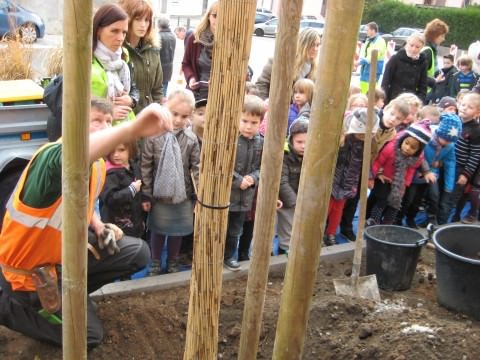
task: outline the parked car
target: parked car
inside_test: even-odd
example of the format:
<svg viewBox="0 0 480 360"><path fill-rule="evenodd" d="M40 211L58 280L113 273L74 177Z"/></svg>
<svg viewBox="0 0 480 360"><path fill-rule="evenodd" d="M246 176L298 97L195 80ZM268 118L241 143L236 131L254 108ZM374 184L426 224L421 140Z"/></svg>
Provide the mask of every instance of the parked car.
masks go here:
<svg viewBox="0 0 480 360"><path fill-rule="evenodd" d="M317 20L317 17L313 15L303 15L299 18L302 20L306 20L308 19L313 20Z"/></svg>
<svg viewBox="0 0 480 360"><path fill-rule="evenodd" d="M259 23L263 23L275 17L274 15L270 13L256 12L255 20L255 24Z"/></svg>
<svg viewBox="0 0 480 360"><path fill-rule="evenodd" d="M258 8L257 7L256 12L263 13L273 14L272 13L272 11L266 8Z"/></svg>
<svg viewBox="0 0 480 360"><path fill-rule="evenodd" d="M17 33L19 34L23 42L28 43L33 43L39 38L43 38L45 31L45 26L43 21L40 16L26 9L12 1L8 0L0 0L0 37Z"/></svg>
<svg viewBox="0 0 480 360"><path fill-rule="evenodd" d="M277 32L277 28L279 23L279 18L274 18L264 23L255 24L254 31L255 36L264 36L266 35L275 36ZM309 20L300 20L300 31L308 27L312 28L318 31L320 35L323 35L324 22L320 20L313 20L307 19Z"/></svg>
<svg viewBox="0 0 480 360"><path fill-rule="evenodd" d="M324 30L325 24L323 21L319 20L308 19L306 20L301 20L300 23L300 31L304 29L305 28L312 28L319 32L320 36L322 36Z"/></svg>
<svg viewBox="0 0 480 360"><path fill-rule="evenodd" d="M393 33L383 34L381 35L385 40L387 42L391 40L395 41L395 50L398 50L404 46L408 37L415 32L423 33L424 29L419 28L401 27L391 32Z"/></svg>
<svg viewBox="0 0 480 360"><path fill-rule="evenodd" d="M279 22L279 18L274 18L272 19L267 21L263 23L261 23L255 24L254 29L254 34L257 36L264 36L266 35L275 36L277 31L277 27Z"/></svg>

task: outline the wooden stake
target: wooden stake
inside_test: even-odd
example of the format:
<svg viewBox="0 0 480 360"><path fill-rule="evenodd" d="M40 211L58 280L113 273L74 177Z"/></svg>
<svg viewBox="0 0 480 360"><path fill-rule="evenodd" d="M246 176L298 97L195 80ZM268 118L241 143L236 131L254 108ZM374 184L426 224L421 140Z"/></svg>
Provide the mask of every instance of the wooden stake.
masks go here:
<svg viewBox="0 0 480 360"><path fill-rule="evenodd" d="M238 359L243 360L255 359L257 354L261 327L268 272L276 214L276 202L278 198L280 180L284 154L284 139L287 131L288 115L288 110L292 92L292 85L295 74L293 73L296 49L303 0L282 1L281 5L272 72L269 103L270 108L268 129L264 143L260 181L259 194L256 211L256 218L262 220L255 223L253 239L253 252L247 285Z"/></svg>
<svg viewBox="0 0 480 360"><path fill-rule="evenodd" d="M217 359L218 323L220 304L224 250L227 226L228 209L238 136L239 120L244 98L246 72L250 50L256 4L256 0L220 0L215 38L205 130L202 150L197 210L195 220L194 257L192 271L186 342L184 359Z"/></svg>
<svg viewBox="0 0 480 360"><path fill-rule="evenodd" d="M304 157L291 240L291 252L287 268L272 359L301 359L314 284L318 267L321 245L331 192L332 180L335 167L347 96L351 78L352 63L364 1L337 0L327 2L326 25L321 49L319 66L317 74L305 156Z"/></svg>
<svg viewBox="0 0 480 360"><path fill-rule="evenodd" d="M64 5L64 20L63 113L62 125L63 131L62 172L62 192L63 196L62 205L62 277L63 359L87 359L87 350L86 282L87 276L87 212L89 175L88 152L88 127L90 107L90 90L92 22L92 0L65 0Z"/></svg>

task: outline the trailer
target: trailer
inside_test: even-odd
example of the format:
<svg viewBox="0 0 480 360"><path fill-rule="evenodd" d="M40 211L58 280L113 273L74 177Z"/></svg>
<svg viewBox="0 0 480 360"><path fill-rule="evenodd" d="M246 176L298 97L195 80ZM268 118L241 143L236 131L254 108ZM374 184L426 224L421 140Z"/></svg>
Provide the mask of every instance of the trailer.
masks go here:
<svg viewBox="0 0 480 360"><path fill-rule="evenodd" d="M47 106L43 103L43 88L31 80L10 80L8 81L0 81L0 220L3 219L6 204L24 168L38 148L48 141L47 132L47 120L50 112Z"/></svg>

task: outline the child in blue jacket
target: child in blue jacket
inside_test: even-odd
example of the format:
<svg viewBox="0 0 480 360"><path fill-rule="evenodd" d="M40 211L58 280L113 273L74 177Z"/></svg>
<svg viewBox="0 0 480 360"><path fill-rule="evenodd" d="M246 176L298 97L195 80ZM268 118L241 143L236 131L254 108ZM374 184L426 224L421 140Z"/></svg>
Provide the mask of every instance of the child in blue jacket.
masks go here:
<svg viewBox="0 0 480 360"><path fill-rule="evenodd" d="M428 223L437 224L437 214L440 206L445 206L445 201L440 202L440 198L447 196L452 192L455 186L455 170L456 166L455 147L455 143L462 130L461 120L456 114L448 113L441 113L440 120L438 128L434 131L431 139L424 149L424 156L432 172L433 172L438 180L434 183L427 183L420 171L416 173L413 180L404 197L402 207L402 215L406 215L406 222L409 227L416 228L415 219L422 199L425 195L427 202L426 210L427 214L427 219L423 226L427 225ZM443 183L443 191L439 186ZM443 177L439 182L441 173Z"/></svg>

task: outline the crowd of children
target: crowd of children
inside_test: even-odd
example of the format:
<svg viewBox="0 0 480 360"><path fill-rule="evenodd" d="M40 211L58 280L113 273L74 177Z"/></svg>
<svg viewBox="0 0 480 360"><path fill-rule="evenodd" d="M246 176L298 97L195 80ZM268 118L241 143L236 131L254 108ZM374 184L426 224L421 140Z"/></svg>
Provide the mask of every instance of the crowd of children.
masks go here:
<svg viewBox="0 0 480 360"><path fill-rule="evenodd" d="M476 222L480 205L480 95L474 91L479 76L472 71L472 61L467 57L460 57L455 68L452 55L444 56L443 67L435 76L436 86L427 88L425 59L420 51L425 41L421 35L415 33L407 41L406 46L387 62L381 89L377 88L375 94L375 122L373 126L366 225L385 224L403 225L413 228L429 224L444 224L450 221ZM173 115L175 130L164 135L145 139L140 144L120 144L108 158L106 186L101 196L101 215L105 221L117 224L126 234L143 237L150 243L152 258L149 275L161 274L162 249L167 248L167 272L178 272L181 264L192 261L195 189L198 184L200 156L207 103L207 99L195 99L190 90L182 89L171 92L165 105ZM240 268L239 261L249 260L252 237L263 144L268 122L268 101L257 96L258 90L253 83L247 82L244 105L239 121L239 135L232 184L224 258L224 266L234 272ZM358 205L367 117L368 97L352 86L345 113L323 241L324 246L334 245L340 239L355 241L354 216ZM291 103L288 115L288 131L285 138L285 152L280 184L276 228L280 251L288 251L307 136L314 85L312 79L300 78L293 83ZM468 201L471 205L468 215L462 218L462 209ZM417 220L421 208L426 212L422 221Z"/></svg>

